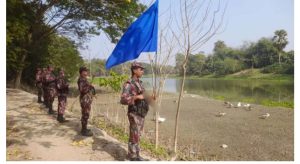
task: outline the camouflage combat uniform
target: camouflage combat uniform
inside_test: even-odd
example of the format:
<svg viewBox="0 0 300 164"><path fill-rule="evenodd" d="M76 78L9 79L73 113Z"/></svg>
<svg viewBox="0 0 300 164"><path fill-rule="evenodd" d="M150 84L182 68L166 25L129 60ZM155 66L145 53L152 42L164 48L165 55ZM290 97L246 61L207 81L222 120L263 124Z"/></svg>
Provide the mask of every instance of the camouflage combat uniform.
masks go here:
<svg viewBox="0 0 300 164"><path fill-rule="evenodd" d="M53 110L53 105L54 99L56 95L56 79L55 75L51 72L47 72L45 76L46 89L47 95L47 103L49 110L48 114L52 114L54 113Z"/></svg>
<svg viewBox="0 0 300 164"><path fill-rule="evenodd" d="M46 76L47 72L46 68L43 68L43 71L41 77L42 75L41 79L42 77L42 83L43 97L43 103L47 108L48 106L47 101L48 103L47 95L47 91Z"/></svg>
<svg viewBox="0 0 300 164"><path fill-rule="evenodd" d="M80 94L80 101L82 116L81 118L82 130L81 132L84 133L88 133L86 132L90 130L88 129L87 128L88 121L90 114L91 107L92 101L92 95L90 92L90 91L95 88L91 85L89 83L86 78L80 77L79 78L77 82L78 86L78 87Z"/></svg>
<svg viewBox="0 0 300 164"><path fill-rule="evenodd" d="M58 104L58 113L57 120L60 122L64 122L66 121L63 116L65 112L67 100L67 96L69 91L69 85L66 80L63 72L61 71L59 76L56 81L57 88Z"/></svg>
<svg viewBox="0 0 300 164"><path fill-rule="evenodd" d="M42 87L42 73L40 69L39 68L37 74L36 72L35 80L36 80L35 84L37 88L38 92L38 103L42 103L41 98L43 94Z"/></svg>
<svg viewBox="0 0 300 164"><path fill-rule="evenodd" d="M145 90L142 84L142 81L137 78L136 79L132 78L126 82L123 87L123 91L121 97L121 104L127 104L128 106L128 114L127 112L129 122L130 124L129 130L130 130L129 134L128 149L128 155L129 159L139 157L140 148L139 144L141 135L142 130L143 132L144 122L144 116L141 116L138 112L138 107L137 107L141 100L136 100L134 101L133 97L137 95L143 94Z"/></svg>

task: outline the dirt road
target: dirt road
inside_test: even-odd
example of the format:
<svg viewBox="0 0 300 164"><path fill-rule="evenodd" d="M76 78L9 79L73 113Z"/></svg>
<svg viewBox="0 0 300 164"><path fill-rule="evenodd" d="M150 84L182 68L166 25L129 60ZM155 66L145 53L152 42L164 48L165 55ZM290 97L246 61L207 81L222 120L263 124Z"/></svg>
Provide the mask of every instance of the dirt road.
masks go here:
<svg viewBox="0 0 300 164"><path fill-rule="evenodd" d="M65 114L70 122L61 124L56 121L56 115L48 115L46 108L42 105L36 103L37 99L35 95L20 90L12 89L6 89L7 101L7 135L6 137L7 147L6 157L8 161L15 160L62 161L60 160L71 161L105 161L126 160L127 149L125 144L120 143L115 139L107 135L104 131L91 127L95 137L83 137L79 134L80 128L80 118L70 113Z"/></svg>

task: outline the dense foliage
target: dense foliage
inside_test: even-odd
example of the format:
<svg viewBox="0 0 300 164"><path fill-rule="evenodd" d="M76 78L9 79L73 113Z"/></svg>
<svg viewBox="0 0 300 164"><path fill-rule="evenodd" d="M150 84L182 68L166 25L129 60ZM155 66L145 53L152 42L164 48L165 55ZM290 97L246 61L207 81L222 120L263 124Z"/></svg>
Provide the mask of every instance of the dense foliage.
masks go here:
<svg viewBox="0 0 300 164"><path fill-rule="evenodd" d="M285 52L283 49L287 44L287 33L283 30L275 31L273 38L262 38L256 42L252 43L246 43L240 48L232 48L227 46L224 41L217 41L214 48L213 53L209 55L201 54L202 53L189 55L189 62L187 66L187 75L197 75L195 76L212 75L221 76L238 72L245 69L254 68L260 68L263 73L294 74L294 51ZM180 75L182 75L182 70L180 67L182 64L184 58L183 54L178 53L176 56L176 72Z"/></svg>
<svg viewBox="0 0 300 164"><path fill-rule="evenodd" d="M58 69L62 68L66 71L68 76L73 76L83 62L77 50L91 35L97 35L101 32L105 33L110 38L112 42L116 43L122 34L133 21L146 7L136 1L138 0L127 1L121 0L99 1L85 1L77 0L73 1L67 0L9 0L7 3L7 35L6 39L7 49L7 82L15 83L15 87L19 87L21 82L32 84L37 67L46 67L49 63Z"/></svg>

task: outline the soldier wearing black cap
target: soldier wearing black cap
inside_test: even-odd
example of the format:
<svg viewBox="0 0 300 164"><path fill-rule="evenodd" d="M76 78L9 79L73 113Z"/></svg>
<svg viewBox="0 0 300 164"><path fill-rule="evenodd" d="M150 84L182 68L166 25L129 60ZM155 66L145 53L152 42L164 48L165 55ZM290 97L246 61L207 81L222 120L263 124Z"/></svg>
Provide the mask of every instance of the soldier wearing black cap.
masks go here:
<svg viewBox="0 0 300 164"><path fill-rule="evenodd" d="M37 72L35 78L36 82L35 83L36 88L37 86L38 94L38 103L42 103L41 99L42 95L42 70L39 68L37 68Z"/></svg>
<svg viewBox="0 0 300 164"><path fill-rule="evenodd" d="M133 61L131 68L132 76L123 86L123 91L121 97L121 104L126 105L128 105L128 114L127 112L129 122L130 124L129 130L128 153L128 158L133 161L142 161L146 160L144 159L140 156L140 147L139 145L141 133L143 129L144 125L144 120L147 113L149 109L148 103L145 100L144 94L145 90L140 79L142 76L144 72L144 68L140 63L134 62Z"/></svg>
<svg viewBox="0 0 300 164"><path fill-rule="evenodd" d="M58 120L61 124L62 123L69 121L64 118L65 108L66 110L67 97L69 90L69 84L68 84L63 70L61 70L57 79L56 86L57 84L58 105L58 109L57 122Z"/></svg>
<svg viewBox="0 0 300 164"><path fill-rule="evenodd" d="M47 96L47 102L48 100L47 104L49 109L48 114L54 114L53 107L53 102L56 95L56 78L54 74L52 73L53 69L53 66L50 65L46 68L48 69L47 72L45 76L45 80Z"/></svg>
<svg viewBox="0 0 300 164"><path fill-rule="evenodd" d="M90 129L87 129L87 126L91 108L92 98L92 93L95 93L95 89L94 88L87 80L88 73L88 69L85 67L80 67L79 71L80 75L80 76L77 82L79 91L80 93L80 103L82 110L81 109L82 114L81 121L82 126L81 133L84 136L92 136L93 134Z"/></svg>

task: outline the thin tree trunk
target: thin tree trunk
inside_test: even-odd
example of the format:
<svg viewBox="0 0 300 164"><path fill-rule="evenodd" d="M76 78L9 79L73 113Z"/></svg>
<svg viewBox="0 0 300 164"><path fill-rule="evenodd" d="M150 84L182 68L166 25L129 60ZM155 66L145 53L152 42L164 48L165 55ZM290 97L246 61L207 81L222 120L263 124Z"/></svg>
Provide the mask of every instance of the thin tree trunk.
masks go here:
<svg viewBox="0 0 300 164"><path fill-rule="evenodd" d="M23 70L25 68L20 68L22 69L18 70L15 78L14 87L16 88L20 88L21 81ZM26 58L26 54L23 54L21 59L20 63L24 63Z"/></svg>
<svg viewBox="0 0 300 164"><path fill-rule="evenodd" d="M278 53L279 57L279 64L281 67L281 52Z"/></svg>
<svg viewBox="0 0 300 164"><path fill-rule="evenodd" d="M175 123L175 129L174 144L174 151L176 154L177 150L177 146L178 126L179 118L180 108L182 95L184 87L184 84L186 76L186 67L187 59L186 59L182 67L183 69L183 77L181 85L181 89L180 91L178 103L177 108Z"/></svg>

